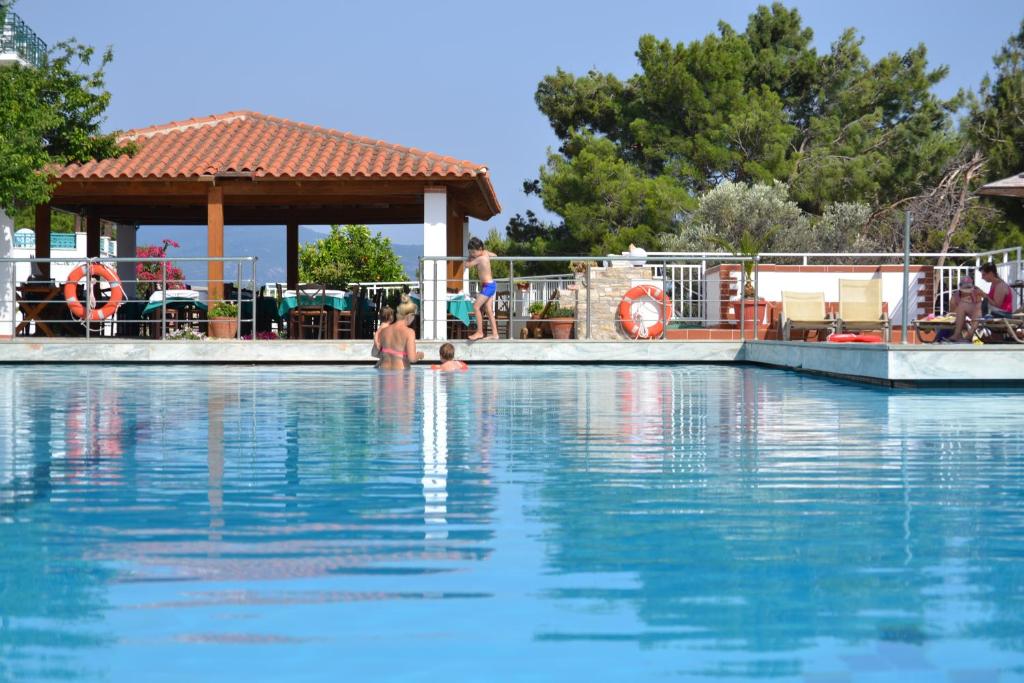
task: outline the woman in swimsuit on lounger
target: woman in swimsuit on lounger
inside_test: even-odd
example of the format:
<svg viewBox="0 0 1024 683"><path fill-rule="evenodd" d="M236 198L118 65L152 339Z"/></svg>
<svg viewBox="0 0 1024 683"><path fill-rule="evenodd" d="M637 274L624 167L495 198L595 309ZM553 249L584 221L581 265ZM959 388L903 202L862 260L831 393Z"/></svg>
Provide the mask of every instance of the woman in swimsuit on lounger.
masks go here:
<svg viewBox="0 0 1024 683"><path fill-rule="evenodd" d="M406 369L410 367L411 362L423 360L424 354L416 351L415 333L411 326L414 321L418 311L417 306L404 294L396 311L396 321L380 331L378 340L380 352L379 368L391 370Z"/></svg>

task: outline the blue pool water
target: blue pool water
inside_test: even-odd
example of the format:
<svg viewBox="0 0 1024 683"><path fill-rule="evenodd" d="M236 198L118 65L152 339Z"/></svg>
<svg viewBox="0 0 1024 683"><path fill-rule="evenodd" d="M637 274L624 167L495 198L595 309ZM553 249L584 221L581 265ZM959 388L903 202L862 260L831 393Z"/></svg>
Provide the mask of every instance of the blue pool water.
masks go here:
<svg viewBox="0 0 1024 683"><path fill-rule="evenodd" d="M750 367L477 367L462 375L382 373L362 368L0 367L0 680L217 681L644 681L759 677L777 680L1012 680L1024 677L1024 394L1011 392L888 391Z"/></svg>

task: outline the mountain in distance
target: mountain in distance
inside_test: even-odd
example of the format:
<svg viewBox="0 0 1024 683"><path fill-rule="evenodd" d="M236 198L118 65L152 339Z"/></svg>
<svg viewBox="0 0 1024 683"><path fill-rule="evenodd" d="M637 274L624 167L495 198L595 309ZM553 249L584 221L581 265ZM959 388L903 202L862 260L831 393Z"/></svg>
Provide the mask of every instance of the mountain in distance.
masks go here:
<svg viewBox="0 0 1024 683"><path fill-rule="evenodd" d="M256 277L258 284L286 281L286 259L285 228L281 226L225 226L225 256L257 256ZM205 262L191 262L175 261L175 257L206 257L207 251L205 226L141 226L137 234L137 245L159 245L163 239L170 239L180 244L180 248L171 248L168 253L169 259L182 269L187 280L205 283L207 268ZM423 246L417 244L391 244L404 267L406 275L410 280L416 274ZM299 232L300 245L324 238L325 234L300 225ZM225 264L225 279L235 279L234 264ZM250 265L243 265L242 279L246 282L251 276Z"/></svg>

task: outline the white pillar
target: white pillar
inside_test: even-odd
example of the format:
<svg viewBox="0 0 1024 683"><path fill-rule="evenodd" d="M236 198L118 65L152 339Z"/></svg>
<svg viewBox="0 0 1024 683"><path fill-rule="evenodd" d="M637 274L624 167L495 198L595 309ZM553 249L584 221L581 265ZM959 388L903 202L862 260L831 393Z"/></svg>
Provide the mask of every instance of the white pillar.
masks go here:
<svg viewBox="0 0 1024 683"><path fill-rule="evenodd" d="M13 279L14 264L0 264L0 337L9 336L13 333L13 324L15 308L15 295ZM8 217L6 213L0 210L0 257L11 257L13 253L13 235L14 229L13 220Z"/></svg>
<svg viewBox="0 0 1024 683"><path fill-rule="evenodd" d="M446 314L447 310L447 270L446 261L424 260L422 277L423 287L420 316L421 324L421 338L425 340L443 340L447 338ZM424 192L423 257L447 257L447 196L445 187L427 187Z"/></svg>
<svg viewBox="0 0 1024 683"><path fill-rule="evenodd" d="M137 253L137 226L118 223L116 227L117 256L134 258ZM118 262L117 267L118 277L121 279L126 298L130 300L137 297L137 286L136 263L130 262Z"/></svg>

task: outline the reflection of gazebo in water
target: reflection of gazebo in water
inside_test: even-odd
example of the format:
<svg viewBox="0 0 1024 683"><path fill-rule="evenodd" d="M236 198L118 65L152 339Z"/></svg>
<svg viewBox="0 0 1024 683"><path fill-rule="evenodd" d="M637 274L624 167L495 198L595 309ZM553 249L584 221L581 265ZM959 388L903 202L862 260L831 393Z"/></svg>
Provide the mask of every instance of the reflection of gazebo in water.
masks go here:
<svg viewBox="0 0 1024 683"><path fill-rule="evenodd" d="M207 225L208 257L224 257L224 225L287 225L287 278L290 288L298 282L298 225L303 224L356 223L379 224L421 224L425 256L464 256L469 217L486 220L501 211L486 167L444 156L252 112L240 111L128 131L120 140L136 143L136 155L66 166L59 175L50 206L86 216L87 256L99 256L101 219L124 225ZM433 301L443 301L448 280L462 280L462 264L449 264L447 274L428 263L424 269L424 323L444 314L434 310ZM36 211L36 257L49 258L50 207L42 205ZM222 298L224 275L222 261L207 264L211 300ZM423 324L424 332L436 329L434 325ZM43 273L48 275L48 264L42 264Z"/></svg>

